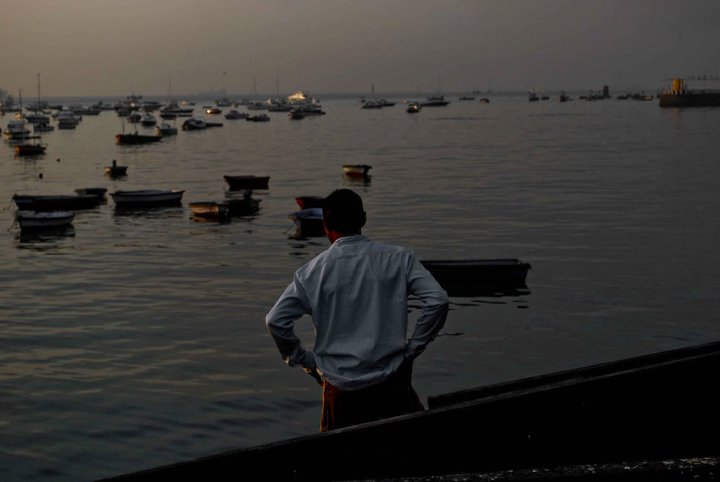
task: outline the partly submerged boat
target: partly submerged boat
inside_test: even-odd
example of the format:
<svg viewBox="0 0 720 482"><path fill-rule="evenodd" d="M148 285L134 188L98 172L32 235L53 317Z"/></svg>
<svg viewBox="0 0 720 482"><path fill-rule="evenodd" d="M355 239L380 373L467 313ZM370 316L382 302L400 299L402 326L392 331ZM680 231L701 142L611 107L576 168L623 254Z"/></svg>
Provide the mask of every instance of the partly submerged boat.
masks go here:
<svg viewBox="0 0 720 482"><path fill-rule="evenodd" d="M260 199L252 198L252 191L247 190L240 196L235 196L234 193L226 193L227 199L221 202L227 206L230 217L238 217L256 214L259 210Z"/></svg>
<svg viewBox="0 0 720 482"><path fill-rule="evenodd" d="M270 176L240 175L223 175L224 179L230 190L243 190L268 189L269 181Z"/></svg>
<svg viewBox="0 0 720 482"><path fill-rule="evenodd" d="M660 107L715 107L720 106L720 90L690 90L687 85L686 79L673 79L671 89L664 91L658 96Z"/></svg>
<svg viewBox="0 0 720 482"><path fill-rule="evenodd" d="M108 481L133 482L182 479L231 481L240 474L262 474L263 480L323 481L360 480L454 480L566 482L623 480L629 482L652 481L717 481L720 392L714 383L720 366L720 342L715 342L617 360L429 397L427 410L344 428L236 450L104 479ZM691 464L682 461L694 461L705 468L701 476L693 474ZM611 465L614 473L602 472Z"/></svg>
<svg viewBox="0 0 720 482"><path fill-rule="evenodd" d="M171 205L180 203L185 190L175 190L143 189L141 190L120 190L110 193L116 207L131 207L140 206L145 207Z"/></svg>
<svg viewBox="0 0 720 482"><path fill-rule="evenodd" d="M16 212L16 221L22 230L28 230L51 229L63 228L71 225L76 213L70 211L42 211L20 210Z"/></svg>

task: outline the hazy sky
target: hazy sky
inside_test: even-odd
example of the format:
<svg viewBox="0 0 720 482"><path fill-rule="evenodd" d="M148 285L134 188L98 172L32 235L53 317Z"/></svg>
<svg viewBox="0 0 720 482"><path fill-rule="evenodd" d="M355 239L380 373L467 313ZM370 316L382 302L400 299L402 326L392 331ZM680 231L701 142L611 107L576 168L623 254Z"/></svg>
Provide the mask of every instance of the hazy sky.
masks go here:
<svg viewBox="0 0 720 482"><path fill-rule="evenodd" d="M663 87L671 76L720 75L720 0L127 0L2 0L0 19L0 87L14 93L23 88L24 96L35 96L40 73L42 96L165 95L170 91L177 95L220 90L233 94L250 94L255 80L258 92L275 93L278 78L281 93L304 90L316 93L347 92L369 93L372 84L377 92L429 92L441 87L444 92L480 90L598 90L606 83L613 90Z"/></svg>

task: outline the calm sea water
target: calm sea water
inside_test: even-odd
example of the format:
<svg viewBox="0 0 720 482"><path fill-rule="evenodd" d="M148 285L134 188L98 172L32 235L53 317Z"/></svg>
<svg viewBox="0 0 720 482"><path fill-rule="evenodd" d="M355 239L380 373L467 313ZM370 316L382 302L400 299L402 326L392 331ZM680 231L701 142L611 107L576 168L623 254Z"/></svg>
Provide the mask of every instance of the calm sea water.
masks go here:
<svg viewBox="0 0 720 482"><path fill-rule="evenodd" d="M327 247L325 238L297 239L288 214L297 210L296 195L324 195L341 186L354 188L364 197L369 220L364 233L373 239L412 247L420 258L518 258L531 263L527 293L516 296L454 298L446 328L415 365L415 387L425 396L720 339L717 311L720 299L719 200L720 184L720 109L661 110L655 102L616 101L528 103L525 97L495 96L489 104L454 99L450 105L409 116L402 105L380 110L361 110L356 98L325 99L325 116L293 122L280 112L268 123L224 120L223 128L180 133L157 144L140 147L116 146L113 137L123 126L113 111L85 118L76 130L47 133L48 154L38 159L17 159L4 140L0 146L0 266L0 469L3 481L85 481L316 432L320 407L318 386L300 370L284 366L264 326L263 317L299 266ZM98 186L110 189L184 188L183 206L128 214L115 212L112 202L77 214L71 233L25 240L14 226L13 193L70 194L77 188ZM258 215L222 224L193 222L188 202L224 198L224 174L270 175L270 190L254 194L263 201ZM342 177L342 164L372 164L370 183L353 183ZM126 179L110 181L102 171L113 159L130 167ZM312 341L310 322L299 323L303 338Z"/></svg>

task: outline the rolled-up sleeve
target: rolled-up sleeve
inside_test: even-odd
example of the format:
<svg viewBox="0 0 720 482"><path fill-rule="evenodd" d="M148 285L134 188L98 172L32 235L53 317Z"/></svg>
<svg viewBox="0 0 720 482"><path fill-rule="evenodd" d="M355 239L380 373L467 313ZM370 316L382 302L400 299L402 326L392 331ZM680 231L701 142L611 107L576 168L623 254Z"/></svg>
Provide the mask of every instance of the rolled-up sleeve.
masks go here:
<svg viewBox="0 0 720 482"><path fill-rule="evenodd" d="M445 323L449 307L448 296L446 292L423 265L412 255L410 262L408 282L408 290L410 294L418 297L422 305L421 314L416 322L414 331L406 346L406 358L412 360L424 351L427 346L436 336Z"/></svg>
<svg viewBox="0 0 720 482"><path fill-rule="evenodd" d="M265 318L266 325L275 342L283 360L290 366L300 366L311 369L315 368L314 354L304 348L294 329L295 322L305 314L310 314L310 309L303 289L296 276L287 287Z"/></svg>

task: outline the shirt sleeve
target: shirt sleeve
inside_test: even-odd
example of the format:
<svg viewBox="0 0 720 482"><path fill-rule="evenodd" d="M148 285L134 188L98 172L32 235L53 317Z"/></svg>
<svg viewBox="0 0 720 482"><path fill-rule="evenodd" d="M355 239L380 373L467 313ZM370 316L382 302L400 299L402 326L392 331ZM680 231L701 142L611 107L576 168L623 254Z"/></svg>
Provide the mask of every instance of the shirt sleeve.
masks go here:
<svg viewBox="0 0 720 482"><path fill-rule="evenodd" d="M406 346L406 358L412 360L422 353L430 342L434 339L445 323L449 307L448 296L446 292L439 284L430 273L417 259L412 253L408 281L409 294L419 297L422 306L421 314L416 322L414 331Z"/></svg>
<svg viewBox="0 0 720 482"><path fill-rule="evenodd" d="M275 342L283 360L290 366L300 365L304 368L312 369L316 367L314 355L311 351L305 349L294 331L294 323L305 314L310 314L309 304L307 303L305 293L296 276L287 287L265 318L266 325Z"/></svg>

